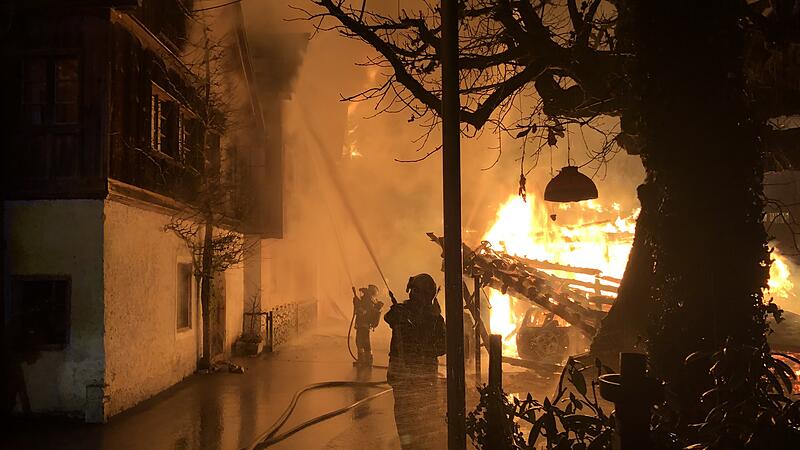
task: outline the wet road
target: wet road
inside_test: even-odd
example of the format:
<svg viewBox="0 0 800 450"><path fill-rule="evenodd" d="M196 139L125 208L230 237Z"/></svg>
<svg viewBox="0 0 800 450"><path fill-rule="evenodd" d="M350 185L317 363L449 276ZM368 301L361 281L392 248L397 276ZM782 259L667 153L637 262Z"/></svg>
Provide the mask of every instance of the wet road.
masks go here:
<svg viewBox="0 0 800 450"><path fill-rule="evenodd" d="M275 353L262 355L256 358L235 358L231 361L247 368L245 375L223 372L192 376L170 389L128 411L114 417L106 425L92 425L49 418L34 421L21 419L14 422L2 438L2 449L115 450L184 450L207 449L237 450L249 446L276 421L286 408L295 392L308 384L336 380L383 381L386 375L385 369L358 371L353 367L342 331L348 325L344 322L316 331ZM270 447L275 450L356 449L392 450L401 449L394 418L394 397L389 393L329 420L306 429ZM382 390L362 387L341 387L314 391L304 394L293 414L281 432L321 414L343 407ZM555 380L504 364L504 385L508 393L550 392ZM388 329L372 339L376 365L387 365ZM475 389L467 383L467 410L477 402ZM437 418L445 436L444 408L442 404ZM445 369L442 365L439 376L444 376Z"/></svg>
<svg viewBox="0 0 800 450"><path fill-rule="evenodd" d="M90 450L217 449L241 449L252 443L256 437L270 427L286 408L296 390L310 383L335 380L351 380L374 381L385 380L385 369L375 369L359 374L352 366L343 337L316 332L274 354L232 360L248 369L245 374L219 373L192 376L180 384L132 409L114 417L104 426L52 420L18 421L4 437L3 449L86 449ZM327 421L300 432L271 447L276 450L298 449L400 449L394 422L392 394L387 394ZM348 405L382 389L342 387L313 391L303 395L294 413L282 431L322 413ZM386 364L386 342L376 342L376 364Z"/></svg>

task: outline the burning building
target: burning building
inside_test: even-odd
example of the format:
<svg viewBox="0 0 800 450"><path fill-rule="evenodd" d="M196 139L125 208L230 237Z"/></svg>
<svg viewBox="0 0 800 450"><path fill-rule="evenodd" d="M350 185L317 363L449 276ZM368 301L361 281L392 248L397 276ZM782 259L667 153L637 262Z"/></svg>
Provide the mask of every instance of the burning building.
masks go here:
<svg viewBox="0 0 800 450"><path fill-rule="evenodd" d="M580 354L588 351L591 340L598 331L602 319L614 303L632 246L639 208L624 212L618 203L610 202L609 206L597 200L574 203L547 204L540 196L529 194L526 199L513 194L498 210L495 221L489 225L479 245L465 248L465 275L479 278L486 288L484 295L487 303L482 314L488 314L487 331L503 336L503 355L559 365L570 354ZM772 254L774 261L771 267L768 294L783 305L796 300L792 271L796 265L776 248ZM784 339L790 325L776 325L775 339Z"/></svg>

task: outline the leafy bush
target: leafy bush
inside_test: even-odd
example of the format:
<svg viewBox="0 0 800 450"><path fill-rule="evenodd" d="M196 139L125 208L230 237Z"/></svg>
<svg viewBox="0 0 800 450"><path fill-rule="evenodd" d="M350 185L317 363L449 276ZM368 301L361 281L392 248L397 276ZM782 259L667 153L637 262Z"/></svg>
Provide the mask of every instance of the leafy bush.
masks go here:
<svg viewBox="0 0 800 450"><path fill-rule="evenodd" d="M699 402L702 420L695 423L681 424L668 394L666 401L655 408L652 418L652 437L655 449L666 450L771 450L800 448L800 401L790 398L795 373L786 361L800 364L800 360L788 354L771 354L766 347L738 346L730 342L713 354L696 353L687 358L687 364L701 364L713 380L713 388L704 393ZM540 402L528 394L524 401L487 386L479 388L480 398L478 405L467 417L467 432L476 448L483 450L592 450L611 449L615 420L603 408L598 398L598 386L594 380L588 385L583 372L593 368L598 376L609 371L597 360L594 367L579 367L579 363L570 358L561 374L553 401L546 397ZM494 442L489 429L493 410L499 419L499 442Z"/></svg>
<svg viewBox="0 0 800 450"><path fill-rule="evenodd" d="M588 386L583 371L590 367L579 367L579 363L570 358L561 374L557 390L552 400L546 397L541 402L532 398L530 393L523 401L515 397L511 399L502 392L487 386L479 388L480 400L475 410L469 413L467 419L467 432L476 448L490 450L516 450L541 448L563 450L590 450L610 449L613 431L613 420L604 410L599 401L596 381ZM500 443L491 442L490 419L493 407L502 412L498 415L502 432ZM526 437L519 423L524 422L531 426ZM604 368L598 360L595 366L598 376L603 373Z"/></svg>
<svg viewBox="0 0 800 450"><path fill-rule="evenodd" d="M784 360L800 363L795 357L780 353L770 353L767 346L755 347L728 342L723 348L711 354L695 353L687 357L687 364L705 364L713 381L713 387L701 395L699 406L705 417L702 422L689 425L685 430L678 429L674 430L682 436L687 449L777 449L800 448L800 401L790 398L795 377L794 371Z"/></svg>

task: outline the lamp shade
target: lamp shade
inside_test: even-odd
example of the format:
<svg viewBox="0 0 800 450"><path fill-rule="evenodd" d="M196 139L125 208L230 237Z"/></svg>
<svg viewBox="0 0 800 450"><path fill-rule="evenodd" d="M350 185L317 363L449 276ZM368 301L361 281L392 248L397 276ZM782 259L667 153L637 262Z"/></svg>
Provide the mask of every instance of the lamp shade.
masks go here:
<svg viewBox="0 0 800 450"><path fill-rule="evenodd" d="M546 201L566 203L567 202L575 202L598 198L598 191L596 185L589 177L579 172L577 166L565 166L547 185L544 192L544 198Z"/></svg>

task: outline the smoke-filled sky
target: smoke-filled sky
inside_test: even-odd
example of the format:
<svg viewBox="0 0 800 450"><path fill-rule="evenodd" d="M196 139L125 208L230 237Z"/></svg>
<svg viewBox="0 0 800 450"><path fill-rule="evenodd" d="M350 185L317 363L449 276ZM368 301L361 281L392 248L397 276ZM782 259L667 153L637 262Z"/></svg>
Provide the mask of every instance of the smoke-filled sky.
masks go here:
<svg viewBox="0 0 800 450"><path fill-rule="evenodd" d="M370 283L383 286L372 262L328 175L319 151L327 152L361 222L394 292L400 297L409 275L429 271L440 284L442 280L440 250L424 234L431 231L441 235L441 159L438 153L419 163L399 163L394 159L412 159L423 155L435 147L439 139L437 129L424 149L415 141L424 131L417 121L409 123L410 112L374 116L374 103L347 103L340 100L342 95L351 95L372 86L381 76L375 69L356 65L374 53L366 44L344 38L334 31L315 34L309 42L293 84L291 99L286 103L284 131L286 159L286 222L287 238L281 249L300 259L313 259L321 264L317 275L293 273L297 289L309 288L307 280L316 279L322 300L336 300L348 314L350 278L358 286ZM480 137L462 140L462 201L465 241L476 243L489 228L499 206L517 191L520 169L521 142L504 135L501 156L495 167L484 171L498 158L498 135L486 129ZM313 33L313 28L309 22L285 20L302 16L288 5L314 8L309 0L259 1L242 2L250 40L273 39L273 33ZM620 203L625 211L638 207L634 189L644 178L639 158L620 153L596 178L602 204ZM544 150L536 168L528 175L528 190L533 201L539 198L551 174L550 151ZM585 163L585 145L576 128L570 143L573 163ZM552 168L555 172L566 163L566 142L552 151ZM587 145L600 145L598 137L586 134ZM315 133L326 147L320 150L314 138ZM343 149L356 151L359 155L350 157ZM345 255L338 250L337 235ZM373 7L381 2L370 1L367 6ZM313 265L307 264L304 270L312 271ZM531 168L529 157L525 169Z"/></svg>

